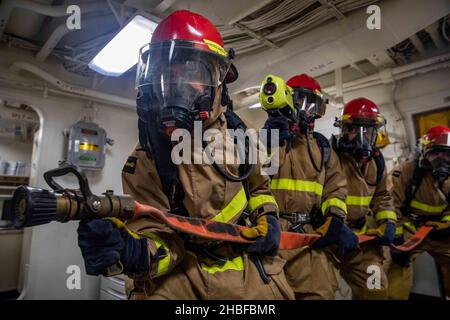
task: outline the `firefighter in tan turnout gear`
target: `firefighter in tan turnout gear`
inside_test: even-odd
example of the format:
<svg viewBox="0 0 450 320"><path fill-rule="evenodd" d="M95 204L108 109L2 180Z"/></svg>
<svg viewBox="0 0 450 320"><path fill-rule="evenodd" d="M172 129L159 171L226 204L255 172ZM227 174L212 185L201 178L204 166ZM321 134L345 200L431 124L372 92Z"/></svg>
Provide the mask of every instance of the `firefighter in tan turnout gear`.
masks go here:
<svg viewBox="0 0 450 320"><path fill-rule="evenodd" d="M372 242L361 244L358 254L340 259L339 267L341 275L352 288L352 299L387 299L387 278L383 268L385 258L383 245L387 245L393 241L395 236L395 224L397 217L393 207L393 200L387 189L387 176L384 159L381 153L375 146L377 134L385 124L385 120L381 115L377 106L370 100L363 98L357 98L347 103L344 107L341 118L336 120L336 126L340 127L340 136L332 136L332 145L340 157L342 168L347 180L348 195L346 199L347 211L347 223L357 235L364 234L378 236ZM381 276L379 288L368 285L369 268L378 267Z"/></svg>
<svg viewBox="0 0 450 320"><path fill-rule="evenodd" d="M407 240L422 226L431 226L435 229L413 250L407 253L391 252L391 259L388 265L389 299L408 299L412 284L412 262L420 253L427 252L439 263L448 269L450 265L450 210L449 206L450 186L450 128L443 126L437 126L429 129L421 139L420 144L421 148L419 157L405 162L394 168L391 174L392 183L391 190L394 200L395 209L399 217L398 230L398 236L395 242L400 244Z"/></svg>
<svg viewBox="0 0 450 320"><path fill-rule="evenodd" d="M177 127L191 133L195 129L194 121L198 120L202 125L200 131L213 128L227 136L226 143L234 143L227 135L226 129L246 126L237 116L225 107L229 102L225 83L235 81L238 71L230 64L233 53L224 51L222 38L212 23L200 15L185 10L172 13L157 26L150 44L141 50L137 81L139 92L137 103L139 122L140 147L128 158L122 173L124 193L129 194L138 201L175 214L209 219L236 224L245 214L254 227L241 235L257 241L247 246L213 241L204 241L179 233L148 217L140 217L123 226L109 221L98 220L80 225L79 241L89 274L101 274L105 267L119 261L123 266L125 274L134 281L128 283L129 299L293 299L294 295L285 278L283 269L284 260L277 256L280 233L277 205L269 190L269 178L260 174L260 166L247 164L173 164L170 155L172 146L170 136ZM94 242L98 250L91 250Z"/></svg>
<svg viewBox="0 0 450 320"><path fill-rule="evenodd" d="M326 105L322 95L320 86L316 80L304 74L293 77L286 84L293 89L293 107L288 106L274 110L265 108L269 115L264 128L269 130L278 129L280 138L279 157L279 171L272 177L271 188L280 209L280 218L283 231L310 233L319 232L323 237L311 247L280 251L280 255L287 260L285 270L287 279L294 290L297 299L334 299L337 286L337 271L330 259L330 246L337 246L339 251L344 254L353 251L357 246L357 237L343 224L347 211L345 203L346 192L346 184L337 155L331 148L327 139L318 133L313 131L315 119L320 118L325 112ZM265 94L274 94L276 88L270 84L261 87ZM272 147L272 154L277 151ZM276 79L272 75L269 80Z"/></svg>

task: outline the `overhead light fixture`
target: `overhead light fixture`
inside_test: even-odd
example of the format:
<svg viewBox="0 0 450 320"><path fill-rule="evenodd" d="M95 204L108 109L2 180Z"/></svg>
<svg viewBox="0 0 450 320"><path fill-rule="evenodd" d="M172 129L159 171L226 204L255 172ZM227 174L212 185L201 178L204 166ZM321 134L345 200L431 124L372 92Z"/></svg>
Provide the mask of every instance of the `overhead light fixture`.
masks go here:
<svg viewBox="0 0 450 320"><path fill-rule="evenodd" d="M257 104L254 104L248 107L250 109L254 109L261 108L261 104L259 103L255 103Z"/></svg>
<svg viewBox="0 0 450 320"><path fill-rule="evenodd" d="M131 19L127 24L92 60L89 64L90 68L95 71L106 76L118 77L137 64L139 51L141 47L150 42L153 33L157 25L157 22L138 14Z"/></svg>

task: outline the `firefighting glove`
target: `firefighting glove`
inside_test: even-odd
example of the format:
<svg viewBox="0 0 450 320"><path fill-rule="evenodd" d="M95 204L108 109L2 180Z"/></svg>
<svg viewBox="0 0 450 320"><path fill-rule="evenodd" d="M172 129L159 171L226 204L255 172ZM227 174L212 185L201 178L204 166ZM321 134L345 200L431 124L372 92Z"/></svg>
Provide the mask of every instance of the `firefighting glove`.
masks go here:
<svg viewBox="0 0 450 320"><path fill-rule="evenodd" d="M78 243L82 253L85 263L86 273L89 275L106 275L108 268L120 263L123 268L123 272L127 274L136 274L144 272L149 269L149 258L147 246L147 240L130 231L123 222L114 218L105 220L96 219L88 221L81 221L78 228Z"/></svg>
<svg viewBox="0 0 450 320"><path fill-rule="evenodd" d="M373 228L369 229L366 231L366 235L372 236L376 236L377 237L373 242L373 243L381 245L388 245L394 241L396 231L396 227L395 223L391 222L386 222L379 225L378 228Z"/></svg>
<svg viewBox="0 0 450 320"><path fill-rule="evenodd" d="M269 145L271 140L270 138L271 130L274 129L278 129L279 131L279 142L280 146L284 145L285 141L288 141L290 138L289 125L288 121L286 117L279 115L281 116L269 116L265 123L263 129L266 129L268 134L268 139L267 140ZM267 146L270 147L270 145Z"/></svg>
<svg viewBox="0 0 450 320"><path fill-rule="evenodd" d="M334 216L326 217L325 223L315 231L322 235L322 237L314 243L314 247L319 248L323 248L332 245L337 245L338 249L337 253L341 256L347 255L352 252L358 248L358 238L350 228L340 219Z"/></svg>
<svg viewBox="0 0 450 320"><path fill-rule="evenodd" d="M241 231L241 235L245 238L251 240L255 240L255 242L249 245L245 250L250 253L258 253L269 256L275 256L278 252L279 245L281 233L280 225L278 219L273 215L269 213L259 216L256 221L256 226L245 230Z"/></svg>
<svg viewBox="0 0 450 320"><path fill-rule="evenodd" d="M397 264L402 267L407 268L410 266L410 254L407 252L402 252L391 249L390 250L390 254L393 261ZM403 245L404 241L404 237L402 236L397 236L399 237L395 237L392 243L393 244L397 246Z"/></svg>
<svg viewBox="0 0 450 320"><path fill-rule="evenodd" d="M430 232L429 237L433 240L440 241L450 237L450 221L440 220L442 221L428 221L424 224L427 226L432 226L434 229ZM448 217L444 217L445 220Z"/></svg>

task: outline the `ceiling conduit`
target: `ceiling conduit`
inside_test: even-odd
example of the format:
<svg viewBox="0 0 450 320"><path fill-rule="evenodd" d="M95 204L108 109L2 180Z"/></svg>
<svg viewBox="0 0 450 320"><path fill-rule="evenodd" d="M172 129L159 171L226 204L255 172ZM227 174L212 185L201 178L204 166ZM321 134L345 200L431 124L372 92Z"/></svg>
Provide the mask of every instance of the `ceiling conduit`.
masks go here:
<svg viewBox="0 0 450 320"><path fill-rule="evenodd" d="M61 80L57 78L45 71L29 63L23 62L16 62L10 67L10 71L17 74L21 71L26 71L44 80L50 84L65 92L71 93L76 95L81 98L88 98L92 100L106 102L113 105L125 106L129 108L134 108L135 104L134 100L125 98L120 96L105 93L90 89L75 85L70 84Z"/></svg>
<svg viewBox="0 0 450 320"><path fill-rule="evenodd" d="M28 0L2 0L0 7L0 39L3 34L6 27L9 19L13 10L17 8L22 9L29 10L46 16L57 17L63 17L68 15L67 10L68 5L61 5L55 6L42 4L38 3ZM109 10L105 2L103 1L91 2L93 3L80 4L83 13L106 10L105 8Z"/></svg>

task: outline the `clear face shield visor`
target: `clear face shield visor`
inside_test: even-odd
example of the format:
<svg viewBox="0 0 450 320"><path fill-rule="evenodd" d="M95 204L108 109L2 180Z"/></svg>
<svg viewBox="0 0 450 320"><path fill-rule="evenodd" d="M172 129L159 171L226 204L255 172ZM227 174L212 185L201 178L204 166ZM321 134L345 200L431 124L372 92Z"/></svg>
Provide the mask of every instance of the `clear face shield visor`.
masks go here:
<svg viewBox="0 0 450 320"><path fill-rule="evenodd" d="M307 118L312 118L316 119L322 117L325 113L326 109L326 105L322 95L319 91L313 91L308 89L300 88L294 88L294 103L301 114L302 114Z"/></svg>
<svg viewBox="0 0 450 320"><path fill-rule="evenodd" d="M136 86L140 91L149 94L151 107L162 109L169 107L185 108L192 112L202 98L211 98L216 88L222 84L230 66L230 60L223 56L203 49L204 44L188 41L173 40L144 46L140 51L137 69ZM146 106L137 106L142 108Z"/></svg>
<svg viewBox="0 0 450 320"><path fill-rule="evenodd" d="M345 140L349 142L353 142L359 146L367 146L374 147L377 137L377 128L374 126L349 125L344 125L342 129L342 136Z"/></svg>

